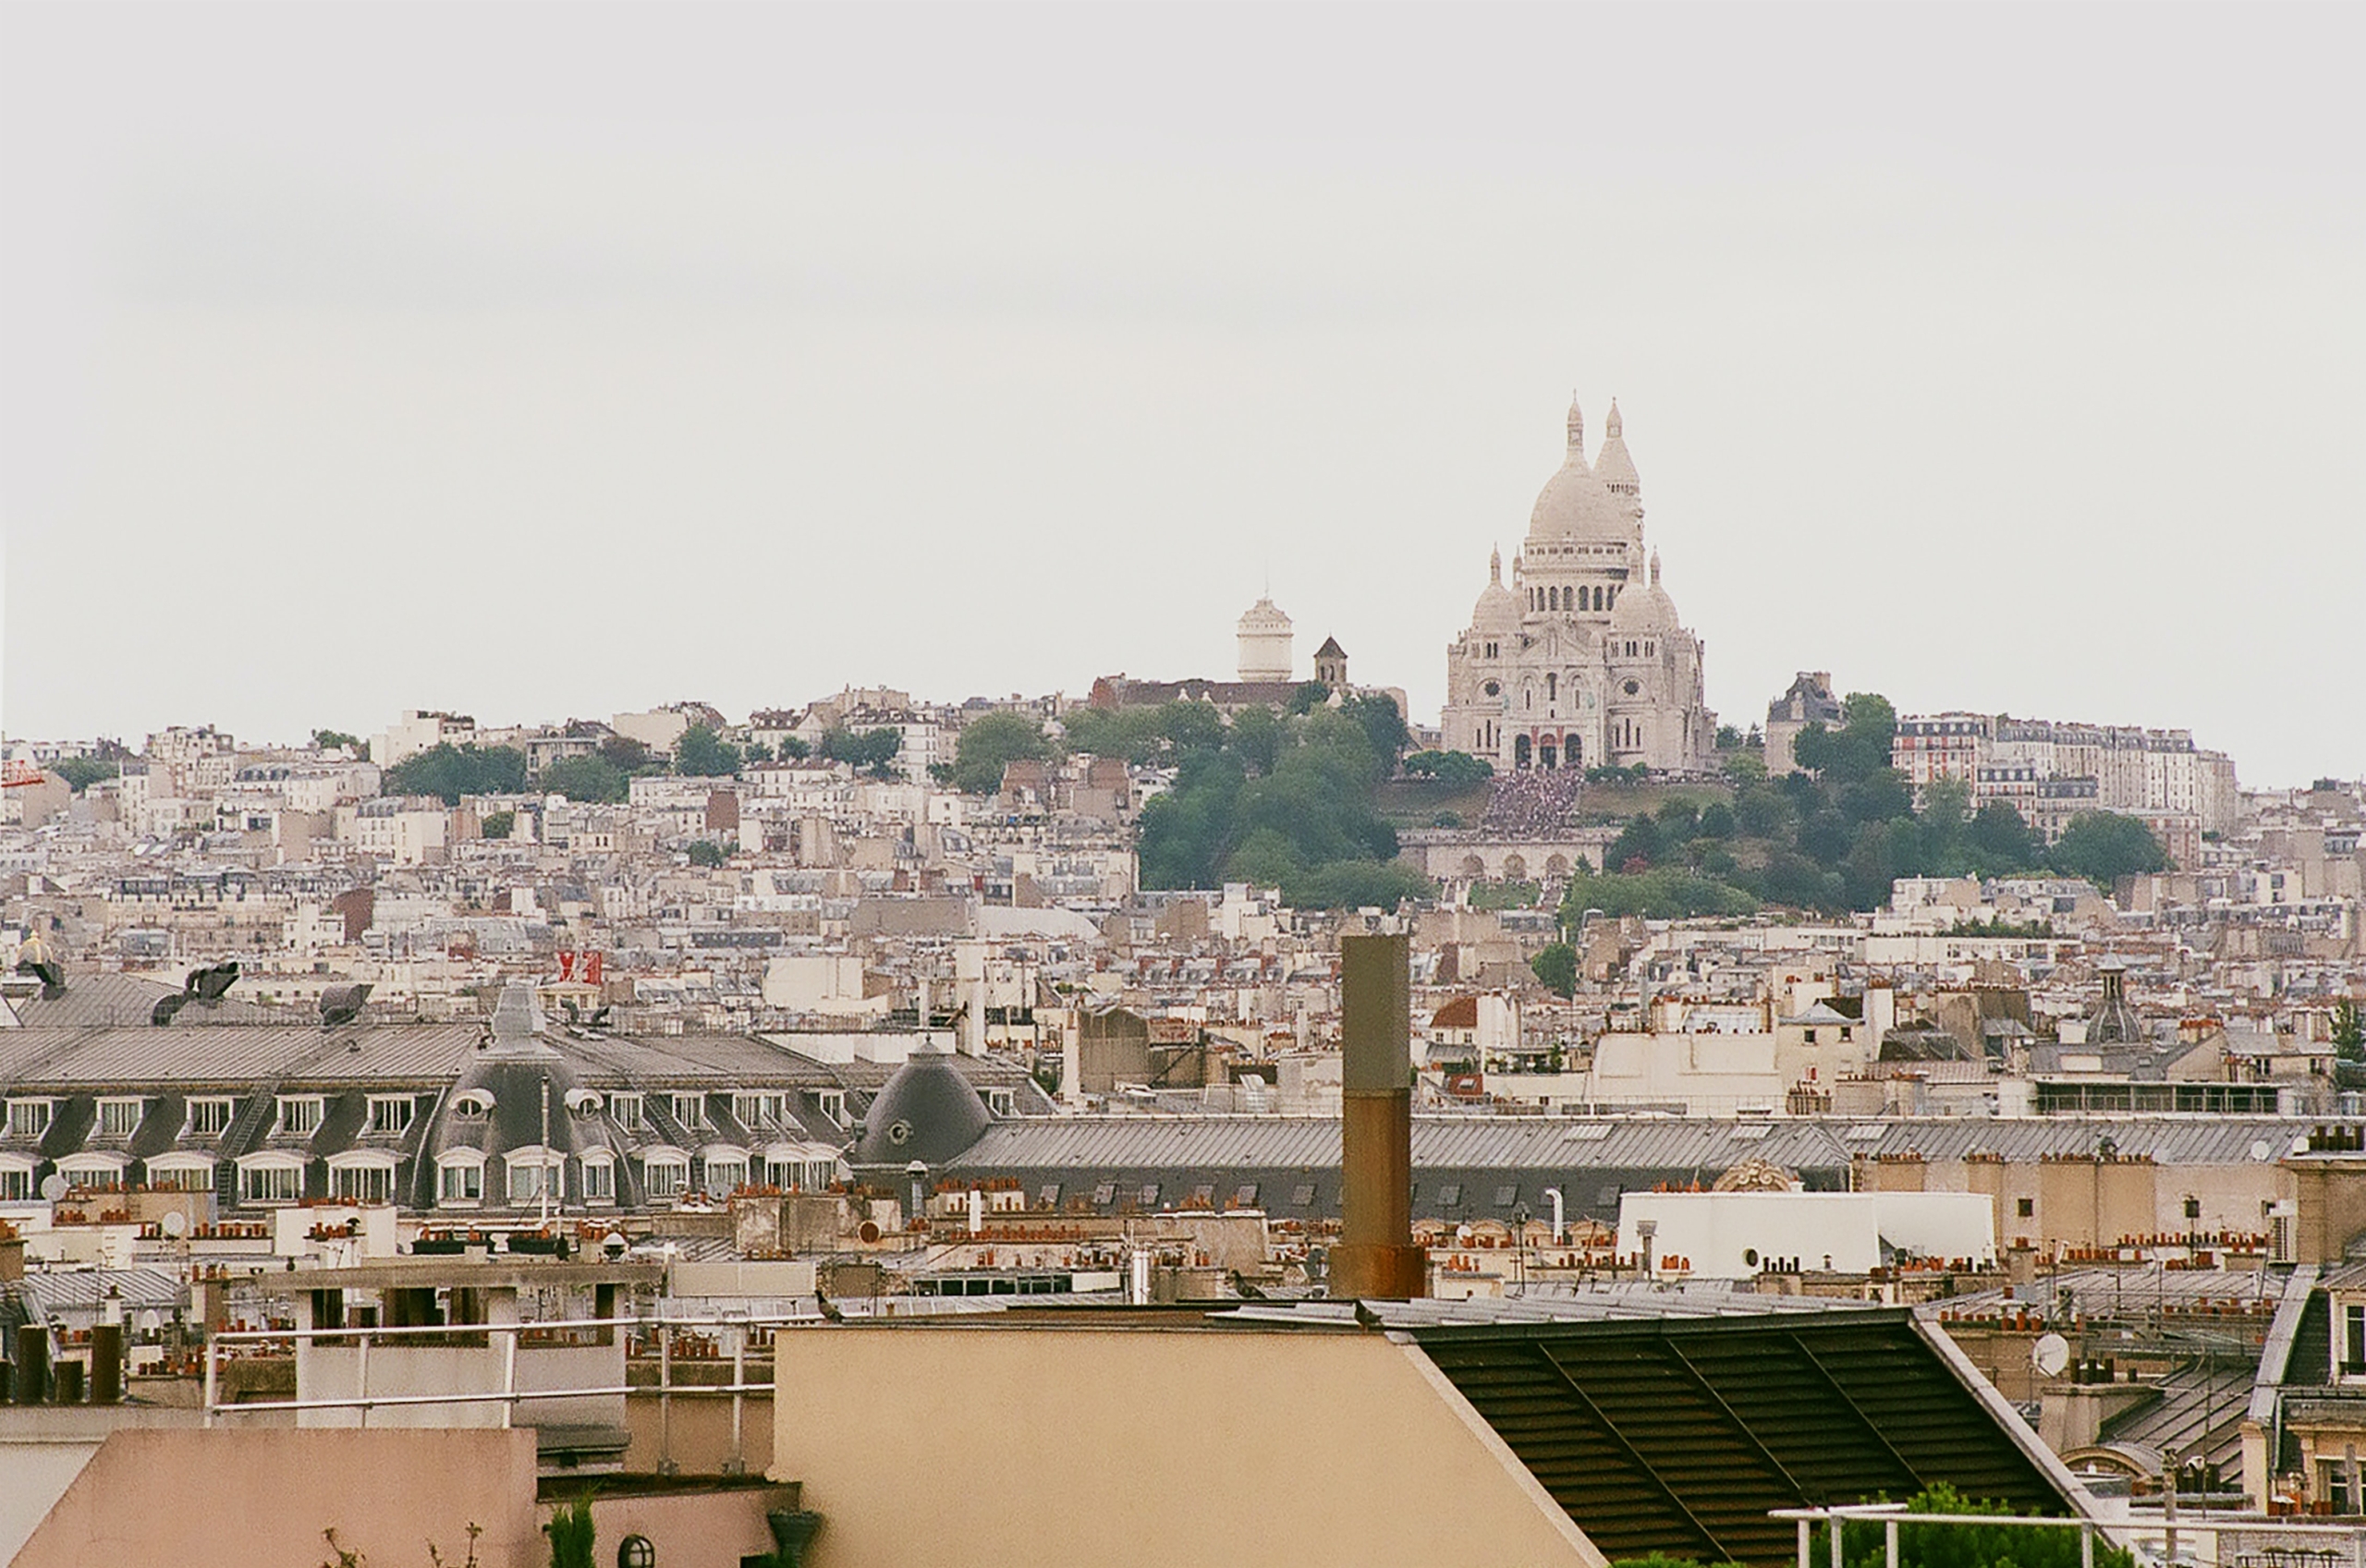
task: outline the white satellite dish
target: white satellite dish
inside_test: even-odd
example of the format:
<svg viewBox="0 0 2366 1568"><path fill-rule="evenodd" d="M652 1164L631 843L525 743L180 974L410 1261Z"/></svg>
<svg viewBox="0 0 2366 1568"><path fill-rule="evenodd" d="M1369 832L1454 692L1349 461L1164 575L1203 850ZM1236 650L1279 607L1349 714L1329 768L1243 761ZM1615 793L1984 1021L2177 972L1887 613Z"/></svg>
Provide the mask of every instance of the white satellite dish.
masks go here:
<svg viewBox="0 0 2366 1568"><path fill-rule="evenodd" d="M186 1234L189 1229L189 1221L184 1213L177 1210L167 1212L160 1222L163 1233L168 1237L178 1238Z"/></svg>
<svg viewBox="0 0 2366 1568"><path fill-rule="evenodd" d="M69 1189L69 1184L61 1174L53 1173L42 1181L40 1191L43 1197L53 1202L64 1197Z"/></svg>
<svg viewBox="0 0 2366 1568"><path fill-rule="evenodd" d="M2249 1151L2250 1159L2255 1161L2263 1162L2271 1157L2272 1149L2265 1139L2255 1139L2250 1143Z"/></svg>
<svg viewBox="0 0 2366 1568"><path fill-rule="evenodd" d="M2031 1346L2031 1356L2033 1367L2041 1375L2051 1378L2059 1376L2068 1366L2070 1350L2067 1341L2059 1333L2048 1332L2039 1337Z"/></svg>

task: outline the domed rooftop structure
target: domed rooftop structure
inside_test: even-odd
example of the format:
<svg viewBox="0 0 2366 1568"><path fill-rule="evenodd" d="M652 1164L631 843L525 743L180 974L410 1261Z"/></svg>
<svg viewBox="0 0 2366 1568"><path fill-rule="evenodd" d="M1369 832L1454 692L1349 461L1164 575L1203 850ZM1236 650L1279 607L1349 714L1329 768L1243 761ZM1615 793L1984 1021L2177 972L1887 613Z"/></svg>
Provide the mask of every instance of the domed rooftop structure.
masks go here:
<svg viewBox="0 0 2366 1568"><path fill-rule="evenodd" d="M492 1016L490 1036L457 1081L421 1147L428 1158L417 1161L412 1202L422 1209L437 1206L436 1185L443 1156L463 1151L482 1157L485 1165L481 1197L487 1209L509 1206L503 1159L515 1151L548 1148L554 1172L563 1172L565 1158L602 1140L595 1131L581 1127L570 1108L570 1095L579 1085L573 1065L543 1038L543 1017L531 984L512 980L504 990Z"/></svg>
<svg viewBox="0 0 2366 1568"><path fill-rule="evenodd" d="M1681 626L1670 597L1660 585L1660 563L1656 551L1651 556L1648 582L1630 583L1617 593L1608 626L1612 634L1674 633Z"/></svg>
<svg viewBox="0 0 2366 1568"><path fill-rule="evenodd" d="M860 1165L901 1167L916 1160L933 1166L951 1159L971 1147L991 1124L992 1115L946 1052L917 1050L887 1080L867 1112L852 1162Z"/></svg>
<svg viewBox="0 0 2366 1568"><path fill-rule="evenodd" d="M1491 554L1490 581L1477 600L1471 623L1474 628L1482 631L1509 632L1518 628L1522 617L1518 597L1503 584L1501 555L1498 549Z"/></svg>
<svg viewBox="0 0 2366 1568"><path fill-rule="evenodd" d="M1615 541L1638 539L1640 509L1630 499L1615 494L1586 463L1583 448L1582 410L1573 396L1567 425L1568 444L1564 466L1546 482L1532 509L1529 538L1532 542L1564 540Z"/></svg>

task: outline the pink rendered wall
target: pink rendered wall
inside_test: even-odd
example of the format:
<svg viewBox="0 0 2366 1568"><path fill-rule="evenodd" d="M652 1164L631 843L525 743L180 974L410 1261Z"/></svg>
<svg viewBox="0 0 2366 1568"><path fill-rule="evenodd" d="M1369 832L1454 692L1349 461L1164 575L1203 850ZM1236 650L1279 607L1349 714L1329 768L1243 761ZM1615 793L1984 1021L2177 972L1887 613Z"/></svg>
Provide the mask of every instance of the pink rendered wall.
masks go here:
<svg viewBox="0 0 2366 1568"><path fill-rule="evenodd" d="M536 1441L531 1429L183 1429L119 1430L112 1434L18 1553L10 1568L85 1568L91 1564L172 1564L176 1568L250 1568L267 1563L300 1568L334 1561L322 1531L334 1526L342 1546L365 1554L372 1568L427 1568L431 1540L449 1565L467 1560L469 1523L484 1526L476 1547L479 1568L530 1568L548 1559L535 1510Z"/></svg>

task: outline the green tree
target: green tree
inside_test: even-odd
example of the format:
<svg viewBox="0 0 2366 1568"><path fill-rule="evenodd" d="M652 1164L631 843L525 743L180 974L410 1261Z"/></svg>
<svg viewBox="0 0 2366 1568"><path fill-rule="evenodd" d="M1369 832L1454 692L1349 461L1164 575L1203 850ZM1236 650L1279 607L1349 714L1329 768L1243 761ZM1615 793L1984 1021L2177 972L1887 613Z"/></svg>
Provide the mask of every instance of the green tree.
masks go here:
<svg viewBox="0 0 2366 1568"><path fill-rule="evenodd" d="M1471 788L1493 778L1494 772L1492 762L1463 751L1438 751L1425 750L1405 757L1402 771L1409 776L1432 779L1443 785L1455 789Z"/></svg>
<svg viewBox="0 0 2366 1568"><path fill-rule="evenodd" d="M516 821L516 813L512 810L499 810L487 815L480 824L480 835L486 840L506 840L512 835Z"/></svg>
<svg viewBox="0 0 2366 1568"><path fill-rule="evenodd" d="M332 729L322 728L312 731L311 740L314 748L324 751L343 748L350 750L358 756L366 758L369 752L366 744L355 735Z"/></svg>
<svg viewBox="0 0 2366 1568"><path fill-rule="evenodd" d="M2004 1525L1920 1524L1902 1522L1898 1531L1898 1560L1923 1568L2076 1568L2083 1562L2080 1532L2075 1524L2055 1528ZM1940 1482L1916 1494L1906 1504L1907 1514L2008 1516L2017 1512L2006 1503L1967 1497L1949 1485ZM1842 1560L1847 1568L1880 1568L1887 1560L1886 1529L1872 1522L1856 1522L1843 1526ZM2099 1537L2092 1546L2093 1568L2135 1568L2133 1555ZM1810 1548L1811 1560L1820 1564L1832 1561L1829 1526L1814 1529Z"/></svg>
<svg viewBox="0 0 2366 1568"><path fill-rule="evenodd" d="M648 771L659 765L645 744L632 737L612 733L599 742L598 755L619 772L628 776Z"/></svg>
<svg viewBox="0 0 2366 1568"><path fill-rule="evenodd" d="M1697 820L1696 832L1699 837L1715 840L1724 840L1733 837L1737 827L1736 818L1732 808L1724 802L1713 801L1701 809Z"/></svg>
<svg viewBox="0 0 2366 1568"><path fill-rule="evenodd" d="M2119 877L2157 872L2167 869L2166 852L2158 839L2140 820L2115 813L2097 811L2075 814L2049 852L2050 864L2066 874L2083 878L2108 889Z"/></svg>
<svg viewBox="0 0 2366 1568"><path fill-rule="evenodd" d="M743 747L744 760L749 764L769 763L775 760L775 754L772 747L762 741L750 740Z"/></svg>
<svg viewBox="0 0 2366 1568"><path fill-rule="evenodd" d="M1038 722L1019 713L997 712L982 715L964 727L957 737L950 783L964 794L991 795L1000 789L1005 770L1011 761L1045 760L1052 756L1052 748Z"/></svg>
<svg viewBox="0 0 2366 1568"><path fill-rule="evenodd" d="M901 732L884 727L860 732L833 728L823 735L819 751L824 759L846 763L859 772L886 780L896 777L892 763L901 748Z"/></svg>
<svg viewBox="0 0 2366 1568"><path fill-rule="evenodd" d="M381 788L389 796L432 796L456 807L463 796L518 793L525 785L525 756L519 749L504 747L483 748L444 743L405 760L384 772Z"/></svg>
<svg viewBox="0 0 2366 1568"><path fill-rule="evenodd" d="M1394 772L1411 737L1402 712L1393 699L1373 692L1348 698L1341 705L1340 711L1361 726L1375 756L1382 762L1384 776Z"/></svg>
<svg viewBox="0 0 2366 1568"><path fill-rule="evenodd" d="M779 738L775 750L777 760L784 762L805 760L810 757L811 748L806 741L793 735L784 735Z"/></svg>
<svg viewBox="0 0 2366 1568"><path fill-rule="evenodd" d="M743 754L738 747L721 738L713 729L700 723L687 728L675 746L675 772L687 777L737 777L743 764Z"/></svg>
<svg viewBox="0 0 2366 1568"><path fill-rule="evenodd" d="M1284 737L1281 723L1270 708L1255 704L1232 715L1225 744L1251 772L1267 773L1274 767Z"/></svg>
<svg viewBox="0 0 2366 1568"><path fill-rule="evenodd" d="M690 865L697 868L711 869L722 867L727 860L727 854L721 846L710 840L701 839L694 842L689 846L688 857Z"/></svg>
<svg viewBox="0 0 2366 1568"><path fill-rule="evenodd" d="M1294 690L1286 706L1288 716L1300 716L1327 704L1332 695L1330 687L1320 681L1308 681L1299 685Z"/></svg>
<svg viewBox="0 0 2366 1568"><path fill-rule="evenodd" d="M1989 875L2032 869L2041 861L2041 848L2032 832L2010 801L1993 799L1982 804L1969 823L1965 836L1980 871Z"/></svg>
<svg viewBox="0 0 2366 1568"><path fill-rule="evenodd" d="M1574 996L1578 973L1578 959L1574 949L1569 943L1557 942L1543 947L1531 960L1531 968L1548 990L1564 998Z"/></svg>
<svg viewBox="0 0 2366 1568"><path fill-rule="evenodd" d="M628 776L604 754L594 753L558 760L546 766L539 782L543 790L579 803L614 803L625 800L628 795Z"/></svg>
<svg viewBox="0 0 2366 1568"><path fill-rule="evenodd" d="M1157 731L1168 745L1170 756L1178 757L1193 752L1221 749L1225 740L1225 723L1221 712L1212 702L1179 700L1165 704L1156 711Z"/></svg>
<svg viewBox="0 0 2366 1568"><path fill-rule="evenodd" d="M2330 1039L2335 1047L2337 1061L2353 1064L2366 1063L2366 1013L2356 999L2345 997L2335 1002L2332 1011Z"/></svg>
<svg viewBox="0 0 2366 1568"><path fill-rule="evenodd" d="M1616 872L1628 873L1648 869L1665 858L1667 851L1666 839L1653 817L1640 814L1628 820L1617 838L1613 841L1604 854L1604 866Z"/></svg>
<svg viewBox="0 0 2366 1568"><path fill-rule="evenodd" d="M72 793L79 794L93 783L121 775L120 761L87 757L64 759L48 766L47 771L65 780Z"/></svg>
<svg viewBox="0 0 2366 1568"><path fill-rule="evenodd" d="M1578 873L1571 877L1562 903L1561 918L1565 926L1575 926L1589 908L1612 917L1632 916L1663 919L1745 915L1755 911L1759 902L1745 891L1716 880L1677 868L1658 868L1636 873Z"/></svg>

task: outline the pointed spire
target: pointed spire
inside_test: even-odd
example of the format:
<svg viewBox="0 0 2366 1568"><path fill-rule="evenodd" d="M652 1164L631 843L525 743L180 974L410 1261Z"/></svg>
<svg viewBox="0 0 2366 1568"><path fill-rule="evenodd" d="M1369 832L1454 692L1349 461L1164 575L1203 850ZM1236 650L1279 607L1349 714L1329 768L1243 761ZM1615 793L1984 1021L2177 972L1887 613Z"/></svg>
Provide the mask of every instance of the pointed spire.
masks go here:
<svg viewBox="0 0 2366 1568"><path fill-rule="evenodd" d="M1572 400L1567 418L1567 450L1570 458L1580 466L1584 466L1584 419L1577 395L1573 390Z"/></svg>
<svg viewBox="0 0 2366 1568"><path fill-rule="evenodd" d="M1650 555L1650 584L1655 589L1660 586L1661 575L1661 561L1659 552L1654 548Z"/></svg>
<svg viewBox="0 0 2366 1568"><path fill-rule="evenodd" d="M1612 492L1632 501L1640 495L1640 478L1623 441L1623 420L1615 398L1604 426L1604 436L1593 467L1593 471Z"/></svg>
<svg viewBox="0 0 2366 1568"><path fill-rule="evenodd" d="M1491 584L1500 586L1502 579L1502 565L1499 544L1491 553Z"/></svg>

